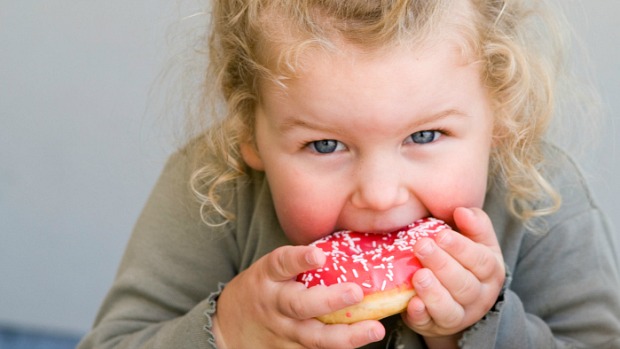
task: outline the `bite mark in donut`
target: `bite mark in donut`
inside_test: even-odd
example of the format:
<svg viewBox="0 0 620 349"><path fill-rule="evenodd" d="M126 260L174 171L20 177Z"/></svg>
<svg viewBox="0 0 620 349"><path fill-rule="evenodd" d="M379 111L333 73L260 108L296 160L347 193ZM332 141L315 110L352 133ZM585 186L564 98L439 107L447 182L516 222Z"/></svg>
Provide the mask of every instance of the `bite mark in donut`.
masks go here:
<svg viewBox="0 0 620 349"><path fill-rule="evenodd" d="M404 229L393 233L376 234L346 231L339 231L316 241L311 244L322 249L327 257L326 262L322 267L299 274L296 280L308 287L322 285L326 286L346 282L353 282L360 285L364 293L364 300L360 303L317 318L325 323L351 323L368 319L379 319L402 312L406 308L409 301L415 294L411 281L414 273L423 267L413 253L413 247L418 240L424 237L432 237L440 231L450 227L442 221L431 217L415 221Z"/></svg>

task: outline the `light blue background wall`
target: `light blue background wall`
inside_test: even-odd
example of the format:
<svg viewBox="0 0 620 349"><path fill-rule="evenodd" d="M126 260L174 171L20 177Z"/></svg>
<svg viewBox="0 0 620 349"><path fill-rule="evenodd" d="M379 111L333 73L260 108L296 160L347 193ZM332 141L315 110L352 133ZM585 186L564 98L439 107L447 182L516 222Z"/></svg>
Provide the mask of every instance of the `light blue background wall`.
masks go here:
<svg viewBox="0 0 620 349"><path fill-rule="evenodd" d="M0 323L15 323L83 333L91 325L96 310L110 283L132 226L159 172L170 143L164 133L159 131L156 116L145 112L149 90L164 61L166 27L176 18L176 9L166 1L0 0Z"/></svg>
<svg viewBox="0 0 620 349"><path fill-rule="evenodd" d="M88 329L111 282L132 226L173 144L155 109L147 109L149 89L164 64L167 27L179 17L176 2L152 1L0 0L0 323L10 323L82 333ZM601 135L601 150L588 156L584 166L597 197L616 225L620 228L620 143L620 97L620 31L615 17L620 11L618 0L566 0L575 26L584 38L594 64L595 77L606 105L606 123Z"/></svg>

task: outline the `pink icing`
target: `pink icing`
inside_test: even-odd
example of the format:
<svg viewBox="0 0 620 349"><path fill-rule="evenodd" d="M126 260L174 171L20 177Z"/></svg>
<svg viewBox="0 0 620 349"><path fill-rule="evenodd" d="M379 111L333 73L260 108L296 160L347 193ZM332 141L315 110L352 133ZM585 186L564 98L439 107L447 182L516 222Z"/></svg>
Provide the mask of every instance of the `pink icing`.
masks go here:
<svg viewBox="0 0 620 349"><path fill-rule="evenodd" d="M311 244L320 248L324 251L327 258L326 263L320 268L308 271L298 275L297 281L303 283L308 287L319 285L329 285L346 282L355 282L361 286L365 294L388 290L403 285L410 288L413 274L422 267L419 261L413 254L413 247L419 238L432 237L440 231L449 227L443 221L430 217L415 221L404 229L399 231L385 234L375 234L346 231L339 231L316 241Z"/></svg>

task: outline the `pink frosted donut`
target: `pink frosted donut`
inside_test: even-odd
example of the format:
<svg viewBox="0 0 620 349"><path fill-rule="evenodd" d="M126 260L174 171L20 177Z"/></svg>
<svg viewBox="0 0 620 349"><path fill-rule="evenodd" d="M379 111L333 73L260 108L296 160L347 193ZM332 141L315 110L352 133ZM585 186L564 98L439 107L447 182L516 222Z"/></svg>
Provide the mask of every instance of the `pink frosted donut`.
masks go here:
<svg viewBox="0 0 620 349"><path fill-rule="evenodd" d="M413 274L423 266L413 254L413 246L419 238L432 237L440 231L450 227L442 221L430 217L415 221L404 229L399 231L385 234L375 234L345 231L336 232L311 244L324 250L327 259L323 267L299 274L296 280L310 287L321 285L327 286L345 282L354 282L361 286L364 293L364 300L360 303L317 318L324 323L350 323L370 319L379 319L401 312L406 309L408 302L415 294L411 281Z"/></svg>

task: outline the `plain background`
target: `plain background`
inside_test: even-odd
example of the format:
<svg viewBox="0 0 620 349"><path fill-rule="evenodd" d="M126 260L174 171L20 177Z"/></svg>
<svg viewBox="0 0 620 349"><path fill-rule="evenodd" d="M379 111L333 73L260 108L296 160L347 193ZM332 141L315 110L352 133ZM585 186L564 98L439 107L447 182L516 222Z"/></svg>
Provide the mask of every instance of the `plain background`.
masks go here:
<svg viewBox="0 0 620 349"><path fill-rule="evenodd" d="M159 103L151 92L159 73L166 64L170 46L169 29L180 17L189 14L199 1L156 1L0 0L0 324L20 325L79 334L87 331L111 282L133 225L168 155L174 149L174 138L165 128L171 124L151 105ZM605 121L601 131L599 149L586 155L583 166L597 199L616 227L620 227L620 186L615 182L620 176L619 138L620 86L620 41L616 15L620 10L618 0L563 0L570 11L570 17L590 56L594 78L603 98Z"/></svg>

